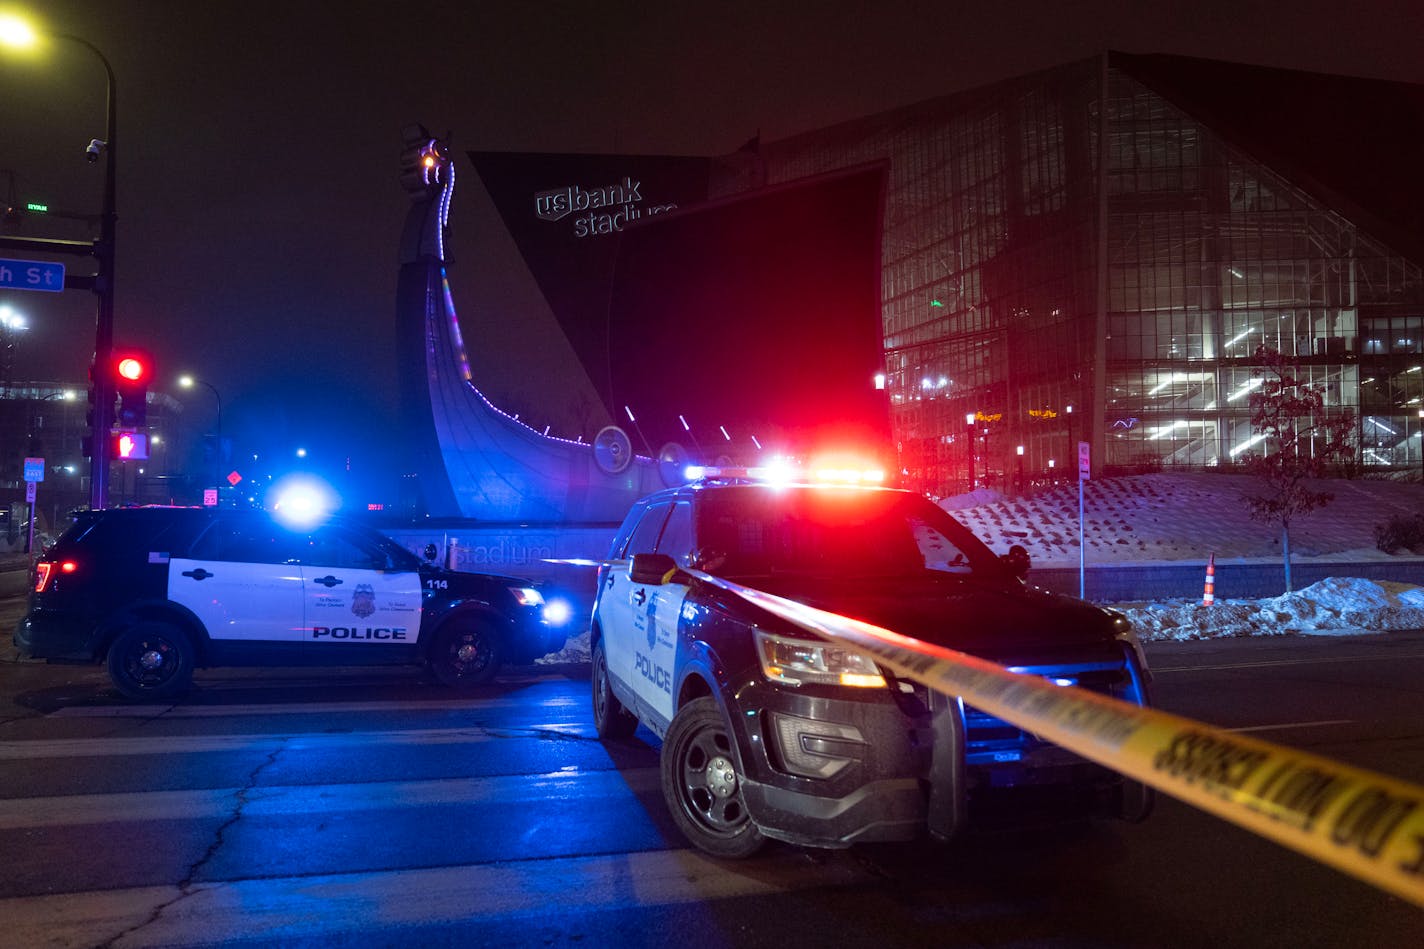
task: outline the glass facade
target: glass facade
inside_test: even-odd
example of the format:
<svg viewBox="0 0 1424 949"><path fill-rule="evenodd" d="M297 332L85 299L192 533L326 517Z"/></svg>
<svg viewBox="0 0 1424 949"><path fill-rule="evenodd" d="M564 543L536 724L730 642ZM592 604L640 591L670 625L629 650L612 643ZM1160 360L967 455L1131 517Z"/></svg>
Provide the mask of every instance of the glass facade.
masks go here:
<svg viewBox="0 0 1424 949"><path fill-rule="evenodd" d="M1301 361L1302 375L1326 386L1328 407L1359 413L1361 460L1366 466L1420 466L1424 399L1424 287L1419 260L1399 253L1272 167L1255 160L1107 58L1072 65L762 146L760 166L722 185L727 192L877 161L889 161L883 240L882 303L887 383L905 485L936 494L958 493L973 483L1005 488L1075 470L1079 439L1092 444L1094 468L1102 472L1230 465L1250 444L1251 352L1264 343Z"/></svg>

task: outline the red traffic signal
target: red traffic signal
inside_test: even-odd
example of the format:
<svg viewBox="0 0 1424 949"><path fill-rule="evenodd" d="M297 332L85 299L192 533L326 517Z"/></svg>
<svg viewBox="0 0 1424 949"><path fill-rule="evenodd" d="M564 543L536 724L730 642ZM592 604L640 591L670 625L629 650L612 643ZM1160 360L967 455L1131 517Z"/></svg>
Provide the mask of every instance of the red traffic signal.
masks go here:
<svg viewBox="0 0 1424 949"><path fill-rule="evenodd" d="M130 383L139 383L146 380L148 373L148 366L141 357L129 354L119 358L115 365L115 374L117 379Z"/></svg>
<svg viewBox="0 0 1424 949"><path fill-rule="evenodd" d="M147 352L131 348L115 348L110 361L111 376L120 401L117 420L120 427L127 429L143 428L146 424L147 390L153 375L153 361Z"/></svg>
<svg viewBox="0 0 1424 949"><path fill-rule="evenodd" d="M115 385L121 391L127 387L146 387L151 380L153 366L151 357L145 351L129 348L116 348L113 352L110 364Z"/></svg>

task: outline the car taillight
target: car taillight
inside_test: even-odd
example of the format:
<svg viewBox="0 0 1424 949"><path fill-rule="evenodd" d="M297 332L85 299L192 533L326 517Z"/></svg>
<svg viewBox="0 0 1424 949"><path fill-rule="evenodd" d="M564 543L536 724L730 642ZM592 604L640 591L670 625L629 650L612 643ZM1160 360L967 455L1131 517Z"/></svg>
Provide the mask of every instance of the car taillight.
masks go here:
<svg viewBox="0 0 1424 949"><path fill-rule="evenodd" d="M36 573L35 592L43 592L49 584L50 579L56 571L65 574L72 574L78 569L77 562L65 560L57 563L41 561L36 564Z"/></svg>

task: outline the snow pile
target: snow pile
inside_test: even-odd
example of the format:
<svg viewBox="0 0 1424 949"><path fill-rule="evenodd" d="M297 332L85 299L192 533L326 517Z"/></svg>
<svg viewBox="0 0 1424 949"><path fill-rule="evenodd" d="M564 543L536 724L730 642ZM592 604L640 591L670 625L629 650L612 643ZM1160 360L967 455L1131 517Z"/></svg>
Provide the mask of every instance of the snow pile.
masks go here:
<svg viewBox="0 0 1424 949"><path fill-rule="evenodd" d="M591 658L590 630L585 630L578 635L570 637L562 649L536 660L536 664L545 665L579 663L589 663Z"/></svg>
<svg viewBox="0 0 1424 949"><path fill-rule="evenodd" d="M1273 598L1258 600L1224 600L1206 608L1197 600L1174 600L1148 604L1114 604L1114 608L1125 614L1144 641L1186 640L1248 636L1300 634L1358 634L1424 628L1424 589L1409 584L1353 578L1327 578L1302 590Z"/></svg>

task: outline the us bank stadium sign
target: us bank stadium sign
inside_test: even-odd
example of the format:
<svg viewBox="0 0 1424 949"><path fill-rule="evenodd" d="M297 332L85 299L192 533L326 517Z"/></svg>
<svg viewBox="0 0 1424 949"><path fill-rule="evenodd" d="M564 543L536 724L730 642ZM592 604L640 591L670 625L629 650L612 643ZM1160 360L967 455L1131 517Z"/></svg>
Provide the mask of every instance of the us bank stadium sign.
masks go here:
<svg viewBox="0 0 1424 949"><path fill-rule="evenodd" d="M621 181L600 187L586 188L576 185L538 192L534 195L535 216L541 220L558 223L571 215L577 215L572 222L574 236L579 238L606 235L621 231L626 224L645 216L651 216L676 209L676 204L645 205L641 191L643 182L625 175Z"/></svg>

